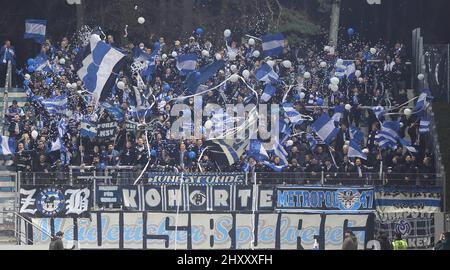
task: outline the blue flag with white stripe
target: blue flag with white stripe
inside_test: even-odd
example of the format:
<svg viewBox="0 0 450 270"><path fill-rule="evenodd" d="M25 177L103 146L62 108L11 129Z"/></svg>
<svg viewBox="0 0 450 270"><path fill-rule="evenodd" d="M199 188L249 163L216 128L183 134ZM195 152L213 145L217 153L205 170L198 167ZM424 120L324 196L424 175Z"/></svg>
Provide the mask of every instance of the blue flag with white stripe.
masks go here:
<svg viewBox="0 0 450 270"><path fill-rule="evenodd" d="M276 57L282 54L283 52L284 47L285 39L284 35L280 33L276 33L276 34L267 35L262 37L262 45L264 56L267 57L269 56Z"/></svg>
<svg viewBox="0 0 450 270"><path fill-rule="evenodd" d="M119 72L125 62L124 61L126 55L110 45L102 41L98 35L92 35L90 41L90 53L86 56L82 62L82 66L77 73L79 77L84 83L85 89L92 94L94 102L97 103L106 99L111 93Z"/></svg>
<svg viewBox="0 0 450 270"><path fill-rule="evenodd" d="M15 138L10 137L6 136L0 136L0 156L14 155L16 152L16 142Z"/></svg>
<svg viewBox="0 0 450 270"><path fill-rule="evenodd" d="M336 128L334 120L330 118L328 114L324 113L317 121L313 123L312 128L316 133L327 145L331 144L331 143L337 135L339 131L339 128Z"/></svg>
<svg viewBox="0 0 450 270"><path fill-rule="evenodd" d="M188 93L193 94L198 90L200 85L205 83L218 73L217 72L225 66L225 62L224 60L220 60L212 63L208 65L202 67L197 71L200 75L199 77L196 71L188 75L185 82L184 83L182 88L187 89Z"/></svg>
<svg viewBox="0 0 450 270"><path fill-rule="evenodd" d="M118 106L114 106L106 102L102 102L100 105L104 108L113 119L119 122L123 122L125 120L125 116L123 110L119 107Z"/></svg>
<svg viewBox="0 0 450 270"><path fill-rule="evenodd" d="M249 157L253 157L256 161L261 162L265 160L268 160L269 158L268 154L262 143L258 140L251 140L249 146L249 150L248 148L247 154Z"/></svg>
<svg viewBox="0 0 450 270"><path fill-rule="evenodd" d="M187 54L185 55L181 55L177 57L177 62L176 66L182 75L186 75L195 70L197 65L197 61L198 59L197 55L193 54Z"/></svg>
<svg viewBox="0 0 450 270"><path fill-rule="evenodd" d="M27 19L25 22L25 31L24 38L27 39L33 39L36 43L43 44L45 41L47 22L47 20L41 20Z"/></svg>
<svg viewBox="0 0 450 270"><path fill-rule="evenodd" d="M287 158L288 154L284 148L277 139L275 142L272 147L273 148L269 150L270 153L275 155L275 156L280 158L280 164L283 165L288 165L288 161Z"/></svg>
<svg viewBox="0 0 450 270"><path fill-rule="evenodd" d="M306 137L311 149L312 150L314 151L317 147L319 143L313 135L309 134L307 134Z"/></svg>
<svg viewBox="0 0 450 270"><path fill-rule="evenodd" d="M395 121L391 121L383 123L381 129L376 136L376 139L382 149L386 149L389 148L395 150L397 147L397 142L399 138L398 131L399 133L400 127L400 123Z"/></svg>
<svg viewBox="0 0 450 270"><path fill-rule="evenodd" d="M257 70L256 71L256 78L258 81L262 81L266 83L277 83L279 79L279 75L266 63L263 63L259 69Z"/></svg>
<svg viewBox="0 0 450 270"><path fill-rule="evenodd" d="M376 106L378 107L373 107L372 110L376 117L379 121L384 122L385 118L385 116L384 118L385 112L384 107L380 106Z"/></svg>
<svg viewBox="0 0 450 270"><path fill-rule="evenodd" d="M432 100L431 92L427 89L425 89L426 90L423 90L418 99L415 107L413 111L418 117L422 117L422 116L426 115L426 110L430 104L430 103Z"/></svg>
<svg viewBox="0 0 450 270"><path fill-rule="evenodd" d="M344 79L342 78L346 77L349 79L351 79L355 77L356 67L355 63L352 62L354 61L343 61L343 64L341 65L337 65L336 63L335 76L339 78L340 79Z"/></svg>
<svg viewBox="0 0 450 270"><path fill-rule="evenodd" d="M426 134L430 132L430 121L426 118L425 117L421 119L419 125L419 130L420 134Z"/></svg>
<svg viewBox="0 0 450 270"><path fill-rule="evenodd" d="M359 158L366 160L367 160L367 155L364 153L362 151L359 145L359 143L354 140L351 140L349 146L348 155L349 159L350 157Z"/></svg>
<svg viewBox="0 0 450 270"><path fill-rule="evenodd" d="M333 114L332 118L334 121L339 123L341 119L342 119L344 115L344 111L345 109L344 105L336 105L334 111L334 116Z"/></svg>
<svg viewBox="0 0 450 270"><path fill-rule="evenodd" d="M275 165L274 163L267 161L263 161L262 164L263 164L270 168L276 172L282 172L283 170L286 166L282 165Z"/></svg>
<svg viewBox="0 0 450 270"><path fill-rule="evenodd" d="M357 142L358 143L362 143L364 140L365 136L363 132L359 129L351 125L350 125L349 129L350 131L350 135L351 139Z"/></svg>
<svg viewBox="0 0 450 270"><path fill-rule="evenodd" d="M293 125L302 124L305 120L305 119L299 112L295 110L294 105L291 103L283 103L283 105L282 105L286 115L290 121Z"/></svg>
<svg viewBox="0 0 450 270"><path fill-rule="evenodd" d="M277 89L272 85L270 84L266 84L264 92L261 97L261 101L266 103L267 102L273 97L276 92Z"/></svg>
<svg viewBox="0 0 450 270"><path fill-rule="evenodd" d="M81 122L80 136L82 137L95 138L97 135L97 125L94 123L90 121L83 119Z"/></svg>
<svg viewBox="0 0 450 270"><path fill-rule="evenodd" d="M66 114L68 107L68 101L67 96L63 95L59 96L58 96L51 98L42 100L41 102L43 106L49 114L57 115Z"/></svg>
<svg viewBox="0 0 450 270"><path fill-rule="evenodd" d="M416 148L417 147L414 147L411 143L404 139L403 138L399 138L399 140L402 146L406 148L410 153L416 153L418 152Z"/></svg>

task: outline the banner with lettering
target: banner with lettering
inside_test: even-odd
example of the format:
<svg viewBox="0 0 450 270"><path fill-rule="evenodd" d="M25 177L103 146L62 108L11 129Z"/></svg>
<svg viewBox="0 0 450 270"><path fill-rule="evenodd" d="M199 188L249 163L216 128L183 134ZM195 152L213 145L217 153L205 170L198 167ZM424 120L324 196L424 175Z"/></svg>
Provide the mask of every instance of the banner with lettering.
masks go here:
<svg viewBox="0 0 450 270"><path fill-rule="evenodd" d="M376 189L376 199L377 211L381 213L436 213L441 212L442 204L442 195L443 191L442 188L436 187L423 188L415 187L384 187Z"/></svg>
<svg viewBox="0 0 450 270"><path fill-rule="evenodd" d="M118 123L115 121L111 122L99 123L97 126L97 139L102 140L113 140L116 134L117 126L118 128Z"/></svg>
<svg viewBox="0 0 450 270"><path fill-rule="evenodd" d="M276 210L293 211L308 211L315 212L320 211L357 212L362 212L366 211L371 212L375 211L374 198L374 188L343 188L321 187L313 187L279 186L275 189L277 190Z"/></svg>
<svg viewBox="0 0 450 270"><path fill-rule="evenodd" d="M35 217L88 217L92 207L92 195L91 188L87 187L71 187L67 186L61 187L43 187L25 186L20 189L20 214Z"/></svg>
<svg viewBox="0 0 450 270"><path fill-rule="evenodd" d="M148 174L148 184L188 184L205 185L209 184L220 185L234 185L239 184L243 185L246 184L246 175L241 173L228 173L212 174L190 173L184 174L162 173L154 173L152 172Z"/></svg>

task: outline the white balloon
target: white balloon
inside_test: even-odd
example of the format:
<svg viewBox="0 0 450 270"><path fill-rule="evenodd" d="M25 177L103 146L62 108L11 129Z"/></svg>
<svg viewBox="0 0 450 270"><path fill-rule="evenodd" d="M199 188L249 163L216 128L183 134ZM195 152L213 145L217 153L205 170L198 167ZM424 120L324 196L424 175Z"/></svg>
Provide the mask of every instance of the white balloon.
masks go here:
<svg viewBox="0 0 450 270"><path fill-rule="evenodd" d="M73 89L77 89L78 87L78 85L75 81L73 84L72 82L72 87Z"/></svg>
<svg viewBox="0 0 450 270"><path fill-rule="evenodd" d="M342 66L344 61L342 59L338 59L337 61L337 65L340 66Z"/></svg>
<svg viewBox="0 0 450 270"><path fill-rule="evenodd" d="M231 65L230 68L231 71L234 72L238 69L237 68L236 65Z"/></svg>
<svg viewBox="0 0 450 270"><path fill-rule="evenodd" d="M292 140L288 140L287 142L286 140L286 147L289 147L293 145L294 144Z"/></svg>
<svg viewBox="0 0 450 270"><path fill-rule="evenodd" d="M235 74L234 74L230 76L230 81L233 82L237 82L239 79L239 75Z"/></svg>
<svg viewBox="0 0 450 270"><path fill-rule="evenodd" d="M350 104L346 104L345 107L346 110L349 111L353 108L352 107Z"/></svg>
<svg viewBox="0 0 450 270"><path fill-rule="evenodd" d="M364 81L364 80L361 76L359 79L358 77L358 82L361 83L365 82Z"/></svg>
<svg viewBox="0 0 450 270"><path fill-rule="evenodd" d="M248 42L248 43L250 46L254 46L256 42L255 39L251 38L250 38Z"/></svg>
<svg viewBox="0 0 450 270"><path fill-rule="evenodd" d="M273 68L275 64L276 63L272 60L270 60L266 62L269 66Z"/></svg>
<svg viewBox="0 0 450 270"><path fill-rule="evenodd" d="M345 145L349 145L350 143L351 142L347 140L346 142L345 140Z"/></svg>
<svg viewBox="0 0 450 270"><path fill-rule="evenodd" d="M325 46L324 49L325 52L329 52L331 48L330 46Z"/></svg>
<svg viewBox="0 0 450 270"><path fill-rule="evenodd" d="M330 79L330 82L333 84L338 85L340 82L339 78L335 77L334 77Z"/></svg>
<svg viewBox="0 0 450 270"><path fill-rule="evenodd" d="M355 73L355 75L358 79L360 77L362 73L361 72L360 70L356 70Z"/></svg>
<svg viewBox="0 0 450 270"><path fill-rule="evenodd" d="M119 81L117 84L117 88L121 90L125 89L125 83L123 81Z"/></svg>
<svg viewBox="0 0 450 270"><path fill-rule="evenodd" d="M282 65L286 68L288 69L292 67L292 62L288 60L286 60L282 62Z"/></svg>
<svg viewBox="0 0 450 270"><path fill-rule="evenodd" d="M59 61L60 66L61 65L65 65L66 61L65 58L61 58Z"/></svg>
<svg viewBox="0 0 450 270"><path fill-rule="evenodd" d="M167 54L163 54L162 57L163 62L164 61L168 58Z"/></svg>
<svg viewBox="0 0 450 270"><path fill-rule="evenodd" d="M320 63L320 67L324 68L327 67L327 63L324 61L323 61Z"/></svg>
<svg viewBox="0 0 450 270"><path fill-rule="evenodd" d="M299 94L301 99L304 99L306 95L304 92L302 92Z"/></svg>
<svg viewBox="0 0 450 270"><path fill-rule="evenodd" d="M167 103L165 100L163 100L159 103L158 107L161 111L162 108L163 110L164 108Z"/></svg>
<svg viewBox="0 0 450 270"><path fill-rule="evenodd" d="M242 74L245 79L248 79L250 76L250 71L248 70L244 70L242 73Z"/></svg>
<svg viewBox="0 0 450 270"><path fill-rule="evenodd" d="M309 72L305 72L303 76L305 79L310 79L311 78L311 74Z"/></svg>
<svg viewBox="0 0 450 270"><path fill-rule="evenodd" d="M407 107L404 111L404 113L407 117L408 116L412 115L412 110L408 108Z"/></svg>
<svg viewBox="0 0 450 270"><path fill-rule="evenodd" d="M333 85L332 83L330 88L333 92L337 92L339 89L338 85L334 84Z"/></svg>
<svg viewBox="0 0 450 270"><path fill-rule="evenodd" d="M256 58L260 57L260 52L257 50L255 50L252 55L253 55L254 58Z"/></svg>
<svg viewBox="0 0 450 270"><path fill-rule="evenodd" d="M328 89L332 90L331 89L333 84L331 82L328 86Z"/></svg>
<svg viewBox="0 0 450 270"><path fill-rule="evenodd" d="M375 53L376 55L377 50L375 48L371 48L370 51L370 53L374 55Z"/></svg>
<svg viewBox="0 0 450 270"><path fill-rule="evenodd" d="M362 150L363 153L368 154L369 153L369 149L366 148Z"/></svg>
<svg viewBox="0 0 450 270"><path fill-rule="evenodd" d="M171 55L173 56L171 57L175 57L174 58L178 56L177 52L175 51L173 51Z"/></svg>
<svg viewBox="0 0 450 270"><path fill-rule="evenodd" d="M227 38L231 36L231 30L227 29L224 31L224 36Z"/></svg>
<svg viewBox="0 0 450 270"><path fill-rule="evenodd" d="M24 80L30 80L31 78L30 74L25 74L24 78L26 79Z"/></svg>
<svg viewBox="0 0 450 270"><path fill-rule="evenodd" d="M202 52L202 56L205 57L209 57L209 52L207 50L203 50Z"/></svg>
<svg viewBox="0 0 450 270"><path fill-rule="evenodd" d="M425 79L425 75L421 73L422 74L418 74L418 79L421 81Z"/></svg>
<svg viewBox="0 0 450 270"><path fill-rule="evenodd" d="M139 25L140 24L144 24L145 22L145 18L143 17L139 17L138 20Z"/></svg>
<svg viewBox="0 0 450 270"><path fill-rule="evenodd" d="M32 138L35 139L37 138L39 134L38 133L36 130L33 130L31 133Z"/></svg>
<svg viewBox="0 0 450 270"><path fill-rule="evenodd" d="M72 88L72 84L71 83L67 83L66 86L66 88L71 89Z"/></svg>
<svg viewBox="0 0 450 270"><path fill-rule="evenodd" d="M228 54L229 60L234 61L235 61L237 56L236 52L232 51L229 51Z"/></svg>
<svg viewBox="0 0 450 270"><path fill-rule="evenodd" d="M205 123L205 128L207 129L211 129L213 125L212 121L211 120L207 120Z"/></svg>
<svg viewBox="0 0 450 270"><path fill-rule="evenodd" d="M215 56L216 60L221 60L222 59L222 55L220 53L216 53Z"/></svg>

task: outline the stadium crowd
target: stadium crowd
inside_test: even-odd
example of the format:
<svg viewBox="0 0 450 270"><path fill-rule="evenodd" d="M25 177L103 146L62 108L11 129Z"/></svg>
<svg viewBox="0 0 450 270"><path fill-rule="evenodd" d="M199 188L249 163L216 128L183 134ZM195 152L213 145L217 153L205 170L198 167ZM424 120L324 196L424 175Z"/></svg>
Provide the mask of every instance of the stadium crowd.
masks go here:
<svg viewBox="0 0 450 270"><path fill-rule="evenodd" d="M418 172L426 178L434 178L434 158L428 134L420 132L420 118L414 114L404 114L405 107L399 106L408 102L406 87L410 77L406 64L407 56L403 45L370 44L357 38L349 38L336 48L313 43L301 46L291 45L286 40L282 54L270 60L264 58L260 42L247 38L229 39L225 42L214 45L200 34L195 33L184 41L167 41L162 37L145 42L120 46L111 35L105 37L105 41L128 55L121 71L116 84L107 98L108 103L123 112L125 120L119 123L113 137L106 139L84 137L80 135L82 122L101 123L115 121L114 116L103 106L96 106L85 93L83 83L77 75L77 58L83 48L65 37L60 40L47 39L36 59L30 59L22 74L29 99L22 108L15 101L7 110L6 125L10 138L15 138L17 145L14 162L18 172L68 172L68 166L93 166L100 172L107 166L134 166L136 171L142 171L149 161L148 172L170 167L187 172L303 172L317 175L323 173L329 178L353 174L361 178L367 173L389 172L394 180L412 180ZM289 132L281 142L286 153L287 164L283 164L282 157L268 150L270 166L248 153L241 156L240 161L230 165L217 162L205 147L207 138L186 137L182 140L174 140L170 130L177 117L170 116L170 110L177 101L173 98L184 95L182 86L187 77L177 67L176 56L195 53L198 57L197 70L219 59L227 60L225 66L201 87L208 89L221 84L220 88L203 93L203 107L211 103L223 105L258 103L265 90L265 83L257 80L256 73L263 63L269 63L281 79L272 85L277 89L268 103L279 104L285 102L292 103L295 110L302 115L312 117L314 121L287 122ZM385 117L400 122L399 136L410 141L414 151L400 143L394 147L380 147L377 137L383 123L374 108L381 106L391 115ZM157 54L153 71L140 74L147 87L141 91L144 109L156 104L143 116L136 113L136 92L133 87L139 85L131 67L144 51L147 55ZM318 144L311 143L311 125L324 113L333 116L339 107L343 114L335 124L340 130L331 143L325 143L316 137ZM51 113L39 101L64 95L68 97L66 115ZM354 130L361 130L365 135L358 145L367 158L348 157L349 141L354 139ZM338 59L353 60L355 73L341 76L337 90L330 81L344 63ZM241 75L245 72L245 81L258 93L258 97L240 80L223 82L234 73ZM127 123L145 123L153 122L147 136L144 129L129 129ZM48 69L37 70L32 66L39 59L49 59ZM182 101L194 111L193 97ZM0 59L8 58L2 48ZM57 145L60 133L62 143ZM11 45L6 41L4 49Z"/></svg>

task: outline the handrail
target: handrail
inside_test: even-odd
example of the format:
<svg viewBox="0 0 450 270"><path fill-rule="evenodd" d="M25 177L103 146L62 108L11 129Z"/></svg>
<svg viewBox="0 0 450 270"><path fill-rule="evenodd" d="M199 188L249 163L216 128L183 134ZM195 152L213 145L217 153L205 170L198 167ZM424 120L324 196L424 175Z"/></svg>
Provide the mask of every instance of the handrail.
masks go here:
<svg viewBox="0 0 450 270"><path fill-rule="evenodd" d="M13 211L5 211L1 210L0 213L5 214L12 214L19 218L27 224L32 226L35 229L47 236L51 239L54 237L49 233L38 226L34 224L18 213L19 212ZM16 231L19 232L20 232L20 229L16 228ZM24 236L27 238L29 238L25 236L27 235Z"/></svg>
<svg viewBox="0 0 450 270"><path fill-rule="evenodd" d="M7 71L6 76L3 101L3 109L4 109L3 113L3 117L1 125L2 125L2 134L5 135L6 135L6 131L4 127L5 126L5 122L6 116L8 110L8 106L9 88L11 87L12 71L12 66L11 61L8 61Z"/></svg>

